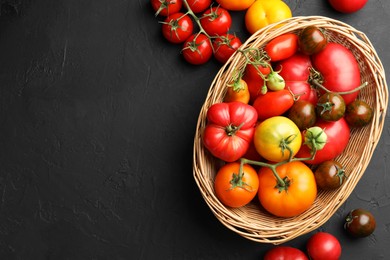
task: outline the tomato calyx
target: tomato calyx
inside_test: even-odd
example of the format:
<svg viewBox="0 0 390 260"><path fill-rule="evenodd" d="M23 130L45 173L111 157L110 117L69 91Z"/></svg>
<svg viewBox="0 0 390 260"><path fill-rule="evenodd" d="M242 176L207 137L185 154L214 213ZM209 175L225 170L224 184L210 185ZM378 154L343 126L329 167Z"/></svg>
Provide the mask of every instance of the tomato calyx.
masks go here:
<svg viewBox="0 0 390 260"><path fill-rule="evenodd" d="M215 8L212 7L212 4L210 7L210 13L206 14L205 14L201 17L200 18L200 19L204 19L208 18L210 20L208 21L213 21L217 19L220 15L218 12L219 6L218 6Z"/></svg>
<svg viewBox="0 0 390 260"><path fill-rule="evenodd" d="M336 171L337 171L335 175L336 176L339 178L340 187L343 183L344 179L348 178L347 177L347 175L345 173L345 169L343 168L341 168L336 165L335 164Z"/></svg>
<svg viewBox="0 0 390 260"><path fill-rule="evenodd" d="M197 37L201 34L199 32L194 38L191 42L190 40L187 45L182 50L182 51L186 49L190 49L192 52L196 52L200 55L202 56L202 54L199 49L200 48L198 47L202 45L204 41L202 41L198 43L196 41Z"/></svg>
<svg viewBox="0 0 390 260"><path fill-rule="evenodd" d="M242 169L240 164L240 169L241 173L234 173L232 174L232 178L229 183L231 184L231 188L230 186L229 190L232 190L236 188L241 188L249 192L253 192L254 191L252 187L245 182L243 181L244 173Z"/></svg>
<svg viewBox="0 0 390 260"><path fill-rule="evenodd" d="M162 11L165 9L168 9L170 4L174 4L175 3L174 1L166 0L161 0L159 1L161 4L159 8L155 13L156 18L161 12Z"/></svg>
<svg viewBox="0 0 390 260"><path fill-rule="evenodd" d="M237 130L238 132L244 124L243 122L241 125L237 126L230 124L227 126L226 125L225 131L228 136L232 136L236 134Z"/></svg>

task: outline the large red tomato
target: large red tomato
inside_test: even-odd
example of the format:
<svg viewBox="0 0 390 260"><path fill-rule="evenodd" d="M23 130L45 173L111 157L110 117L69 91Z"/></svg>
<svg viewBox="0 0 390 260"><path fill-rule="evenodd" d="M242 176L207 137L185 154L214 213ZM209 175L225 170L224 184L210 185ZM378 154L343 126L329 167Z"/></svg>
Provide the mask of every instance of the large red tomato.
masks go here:
<svg viewBox="0 0 390 260"><path fill-rule="evenodd" d="M307 160L306 162L310 164L318 164L328 160L334 159L334 158L342 153L346 147L349 141L350 133L350 129L347 123L343 117L337 121L329 122L319 120L315 125L323 129L327 136L327 140L325 145L322 149L317 151L314 160ZM311 158L311 150L308 146L304 144L296 155L296 157L301 158Z"/></svg>
<svg viewBox="0 0 390 260"><path fill-rule="evenodd" d="M328 0L328 1L333 8L338 11L344 13L352 13L357 11L363 8L366 4L368 0Z"/></svg>
<svg viewBox="0 0 390 260"><path fill-rule="evenodd" d="M308 82L310 74L310 69L312 66L310 56L298 53L286 59L279 62L275 65L276 70L280 70L279 75L283 77L286 85L285 88L290 90L293 94L299 96L299 100L306 100L315 105L316 105L317 101L317 90L311 87L310 83Z"/></svg>
<svg viewBox="0 0 390 260"><path fill-rule="evenodd" d="M323 81L322 85L329 90L335 92L343 92L355 90L357 88L361 85L361 79L359 65L353 53L346 47L338 43L329 42L323 50L318 53L311 56L312 60L313 66L322 76ZM359 93L359 91L352 92L354 93L342 95L346 104L348 104L355 100Z"/></svg>
<svg viewBox="0 0 390 260"><path fill-rule="evenodd" d="M206 148L216 157L225 161L230 162L236 161L246 153L252 141L257 120L257 111L251 106L238 101L227 103L226 102L213 104L207 111L207 117L208 123L204 129L203 138L203 142Z"/></svg>

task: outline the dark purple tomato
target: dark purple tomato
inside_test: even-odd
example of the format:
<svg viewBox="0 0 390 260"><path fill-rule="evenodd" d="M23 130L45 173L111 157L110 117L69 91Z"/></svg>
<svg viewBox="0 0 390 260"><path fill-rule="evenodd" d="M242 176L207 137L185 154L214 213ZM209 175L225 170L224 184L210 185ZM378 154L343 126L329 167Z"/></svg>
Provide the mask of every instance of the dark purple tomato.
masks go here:
<svg viewBox="0 0 390 260"><path fill-rule="evenodd" d="M340 119L340 118L344 116L346 108L345 102L342 96L339 94L332 92L327 92L321 96L318 100L316 108L317 113L320 118L326 121L336 121Z"/></svg>
<svg viewBox="0 0 390 260"><path fill-rule="evenodd" d="M373 117L373 110L371 106L369 104L362 100L356 100L346 106L345 119L350 127L361 127L366 125L370 123Z"/></svg>
<svg viewBox="0 0 390 260"><path fill-rule="evenodd" d="M314 125L317 119L315 107L312 103L306 100L297 100L289 110L288 114L288 118L289 118L297 125L300 130L304 130Z"/></svg>
<svg viewBox="0 0 390 260"><path fill-rule="evenodd" d="M358 208L359 209L354 209L346 216L345 221L344 227L347 232L352 236L357 238L366 237L372 234L374 231L376 227L376 221L372 213L366 210Z"/></svg>
<svg viewBox="0 0 390 260"><path fill-rule="evenodd" d="M323 49L324 49L328 42L326 37L322 31L322 30L315 26L309 26L302 29L302 30L299 35L298 40L299 49L303 54L310 55L317 53Z"/></svg>
<svg viewBox="0 0 390 260"><path fill-rule="evenodd" d="M343 184L346 177L344 168L341 164L333 160L329 160L320 164L315 171L314 174L317 185L320 189L326 190L330 190L338 188Z"/></svg>

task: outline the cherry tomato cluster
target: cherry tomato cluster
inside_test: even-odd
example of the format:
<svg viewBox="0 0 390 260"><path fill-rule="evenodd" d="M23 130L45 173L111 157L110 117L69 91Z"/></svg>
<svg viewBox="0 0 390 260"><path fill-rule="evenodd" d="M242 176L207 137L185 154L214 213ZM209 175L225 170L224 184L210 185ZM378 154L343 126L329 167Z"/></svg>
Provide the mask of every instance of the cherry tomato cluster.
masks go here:
<svg viewBox="0 0 390 260"><path fill-rule="evenodd" d="M219 5L214 5L214 1L210 0L151 0L151 4L157 15L163 18L162 25L162 33L165 39L174 44L182 44L182 48L181 52L185 60L191 64L198 65L206 63L214 56L218 62L225 63L235 51L241 46L242 42L239 37L229 31L232 24L232 18L228 10Z"/></svg>
<svg viewBox="0 0 390 260"><path fill-rule="evenodd" d="M328 41L325 30L313 26L309 26L295 33L287 33L276 37L260 48L239 49L238 53L245 56L245 63L236 73L232 73L231 81L227 86L223 102L212 104L207 111L207 122L202 136L205 148L214 156L226 163L217 173L214 184L216 195L224 205L231 207L241 207L251 202L256 195L263 208L268 212L279 217L293 217L309 209L316 198L318 189L325 190L338 189L347 179L344 167L336 159L345 149L349 141L351 128L363 127L372 121L373 111L370 105L358 97L359 91L368 84L361 84L361 77L358 63L352 52L341 44Z"/></svg>

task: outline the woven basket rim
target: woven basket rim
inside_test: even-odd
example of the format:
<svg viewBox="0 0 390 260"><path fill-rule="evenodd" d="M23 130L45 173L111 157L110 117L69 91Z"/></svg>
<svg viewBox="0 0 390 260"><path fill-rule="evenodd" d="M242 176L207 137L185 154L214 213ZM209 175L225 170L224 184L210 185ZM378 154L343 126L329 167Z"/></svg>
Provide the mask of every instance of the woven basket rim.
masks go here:
<svg viewBox="0 0 390 260"><path fill-rule="evenodd" d="M226 83L236 68L242 66L243 60L241 53L236 52L218 72L211 84L198 118L194 140L193 155L193 176L205 202L218 220L229 229L250 240L262 243L280 244L312 231L325 223L347 199L364 173L371 159L382 133L388 102L388 92L384 68L373 46L368 38L364 33L341 21L322 16L296 16L275 24L270 25L256 32L243 43L240 49L251 47L259 48L275 36L288 32L294 32L309 25L313 25L323 28L333 40L349 46L355 55L360 55L359 65L364 73L364 77L368 79L370 86L363 90L359 95L374 107L374 117L371 124L359 130L351 129L351 139L344 153L337 158L341 163L345 164L350 176L341 188L336 191L325 192L321 191L314 204L311 208L297 217L289 218L280 218L272 216L261 209L256 203L252 203L242 208L234 209L226 207L215 196L213 188L213 176L215 176L216 169L221 162L211 156L202 144L202 130L206 123L206 111L213 104L222 101L226 88Z"/></svg>

